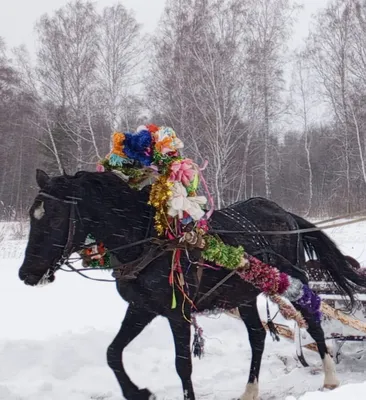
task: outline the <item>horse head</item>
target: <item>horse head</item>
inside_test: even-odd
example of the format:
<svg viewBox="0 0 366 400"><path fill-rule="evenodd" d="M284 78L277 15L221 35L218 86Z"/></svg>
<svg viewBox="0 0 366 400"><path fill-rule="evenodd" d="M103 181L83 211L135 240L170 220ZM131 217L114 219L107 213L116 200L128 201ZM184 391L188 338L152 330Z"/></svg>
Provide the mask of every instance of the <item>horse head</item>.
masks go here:
<svg viewBox="0 0 366 400"><path fill-rule="evenodd" d="M19 271L19 277L26 284L33 286L53 282L55 278L54 274L60 261L62 260L63 256L69 256L73 250L79 248L81 241L81 237L79 233L80 227L76 227L76 213L77 199L80 194L77 187L71 182L70 178L65 175L51 178L42 170L37 170L36 179L38 186L40 190L35 199L29 211L30 223L30 231L24 259L23 263Z"/></svg>
<svg viewBox="0 0 366 400"><path fill-rule="evenodd" d="M146 190L138 191L131 188L114 173L78 172L74 176L64 175L51 178L42 170L37 170L36 180L40 190L35 199L29 213L30 219L30 232L23 263L19 270L19 277L26 284L33 286L53 282L55 278L55 273L69 257L72 253L82 250L87 234L92 234L97 240L101 240L112 247L139 240L146 229L147 223L146 215L150 212L150 208L147 204L148 198Z"/></svg>

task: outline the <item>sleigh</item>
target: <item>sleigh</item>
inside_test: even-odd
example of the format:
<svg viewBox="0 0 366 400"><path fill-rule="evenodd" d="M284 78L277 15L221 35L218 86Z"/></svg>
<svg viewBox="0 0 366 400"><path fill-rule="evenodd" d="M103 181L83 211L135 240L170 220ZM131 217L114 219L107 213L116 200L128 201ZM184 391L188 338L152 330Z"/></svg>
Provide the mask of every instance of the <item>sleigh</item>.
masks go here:
<svg viewBox="0 0 366 400"><path fill-rule="evenodd" d="M343 345L348 342L352 343L361 343L366 342L366 288L359 288L356 295L356 307L352 314L346 314L341 311L346 305L346 301L341 295L341 293L335 285L319 273L319 266L316 261L310 260L307 264L311 287L322 299L323 324L325 328L326 339L331 340L333 356L336 362L339 363L341 358L341 353ZM356 261L350 257L347 257L350 263L355 269L360 270L360 267ZM338 329L333 326L333 321L338 321L341 325Z"/></svg>
<svg viewBox="0 0 366 400"><path fill-rule="evenodd" d="M345 306L345 301L340 291L330 280L326 279L321 272L317 261L311 260L307 262L307 269L310 281L309 284L312 290L320 296L322 300L321 310L323 315L323 323L326 335L326 340L331 341L332 354L337 364L341 361L342 349L345 343L361 343L366 342L366 288L359 288L356 297L356 306L354 311L351 316L341 311ZM310 343L302 345L301 335L298 326L295 327L295 332L287 326L278 324L274 324L279 335L284 338L294 341L296 345L298 359L305 368L309 366L302 350L303 347L316 352L317 348L316 343ZM350 257L348 257L350 263L355 269L359 269L358 263ZM239 319L240 317L236 309L230 311L228 314ZM342 326L335 330L332 324L334 321L338 321ZM268 330L268 322L262 321L264 327ZM352 330L346 333L344 328Z"/></svg>

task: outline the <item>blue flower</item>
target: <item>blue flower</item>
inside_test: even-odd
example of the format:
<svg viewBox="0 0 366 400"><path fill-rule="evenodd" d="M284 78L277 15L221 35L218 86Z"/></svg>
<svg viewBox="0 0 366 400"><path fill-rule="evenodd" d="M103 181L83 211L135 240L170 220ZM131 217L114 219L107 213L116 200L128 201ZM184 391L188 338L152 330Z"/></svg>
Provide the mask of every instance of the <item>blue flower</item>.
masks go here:
<svg viewBox="0 0 366 400"><path fill-rule="evenodd" d="M143 130L137 133L126 133L124 143L124 152L128 158L138 161L145 166L149 166L152 161L152 154L151 149L152 139L151 134L148 130Z"/></svg>

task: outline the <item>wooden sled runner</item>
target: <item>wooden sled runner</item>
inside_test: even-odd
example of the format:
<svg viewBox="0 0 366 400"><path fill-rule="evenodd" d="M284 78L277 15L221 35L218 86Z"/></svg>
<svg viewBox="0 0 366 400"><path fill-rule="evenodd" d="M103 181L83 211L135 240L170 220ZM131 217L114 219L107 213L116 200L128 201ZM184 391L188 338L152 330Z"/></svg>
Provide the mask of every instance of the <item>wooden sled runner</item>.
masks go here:
<svg viewBox="0 0 366 400"><path fill-rule="evenodd" d="M321 308L323 315L331 319L340 321L344 325L349 326L365 334L363 335L344 335L337 333L332 333L330 338L333 342L333 356L336 362L339 363L339 358L343 344L347 342L362 342L366 341L366 322L357 319L352 316L344 314L343 312L332 307L323 300ZM297 355L301 364L305 367L309 366L302 351L302 347L304 347L317 353L317 347L315 343L310 343L303 346L301 344L301 339L299 336L299 332L295 328L295 332L287 326L275 323L274 324L279 335L284 338L295 342L297 349ZM240 317L237 309L227 311L227 314L233 317L240 319ZM268 330L267 322L262 321L263 326Z"/></svg>

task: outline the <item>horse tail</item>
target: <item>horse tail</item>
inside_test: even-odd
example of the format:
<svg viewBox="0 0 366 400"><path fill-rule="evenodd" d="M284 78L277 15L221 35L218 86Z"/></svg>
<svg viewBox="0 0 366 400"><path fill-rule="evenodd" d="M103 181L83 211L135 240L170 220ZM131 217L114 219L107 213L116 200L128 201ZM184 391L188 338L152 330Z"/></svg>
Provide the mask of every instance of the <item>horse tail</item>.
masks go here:
<svg viewBox="0 0 366 400"><path fill-rule="evenodd" d="M359 274L352 265L348 256L344 256L333 241L323 231L315 231L311 232L302 233L301 236L305 251L310 259L318 259L323 276L330 279L342 295L350 298L350 304L347 305L347 309L350 311L355 307L355 299L354 295L359 287L366 287L366 276ZM296 221L300 229L316 228L316 226L296 214L291 214ZM358 264L356 261L355 266Z"/></svg>

